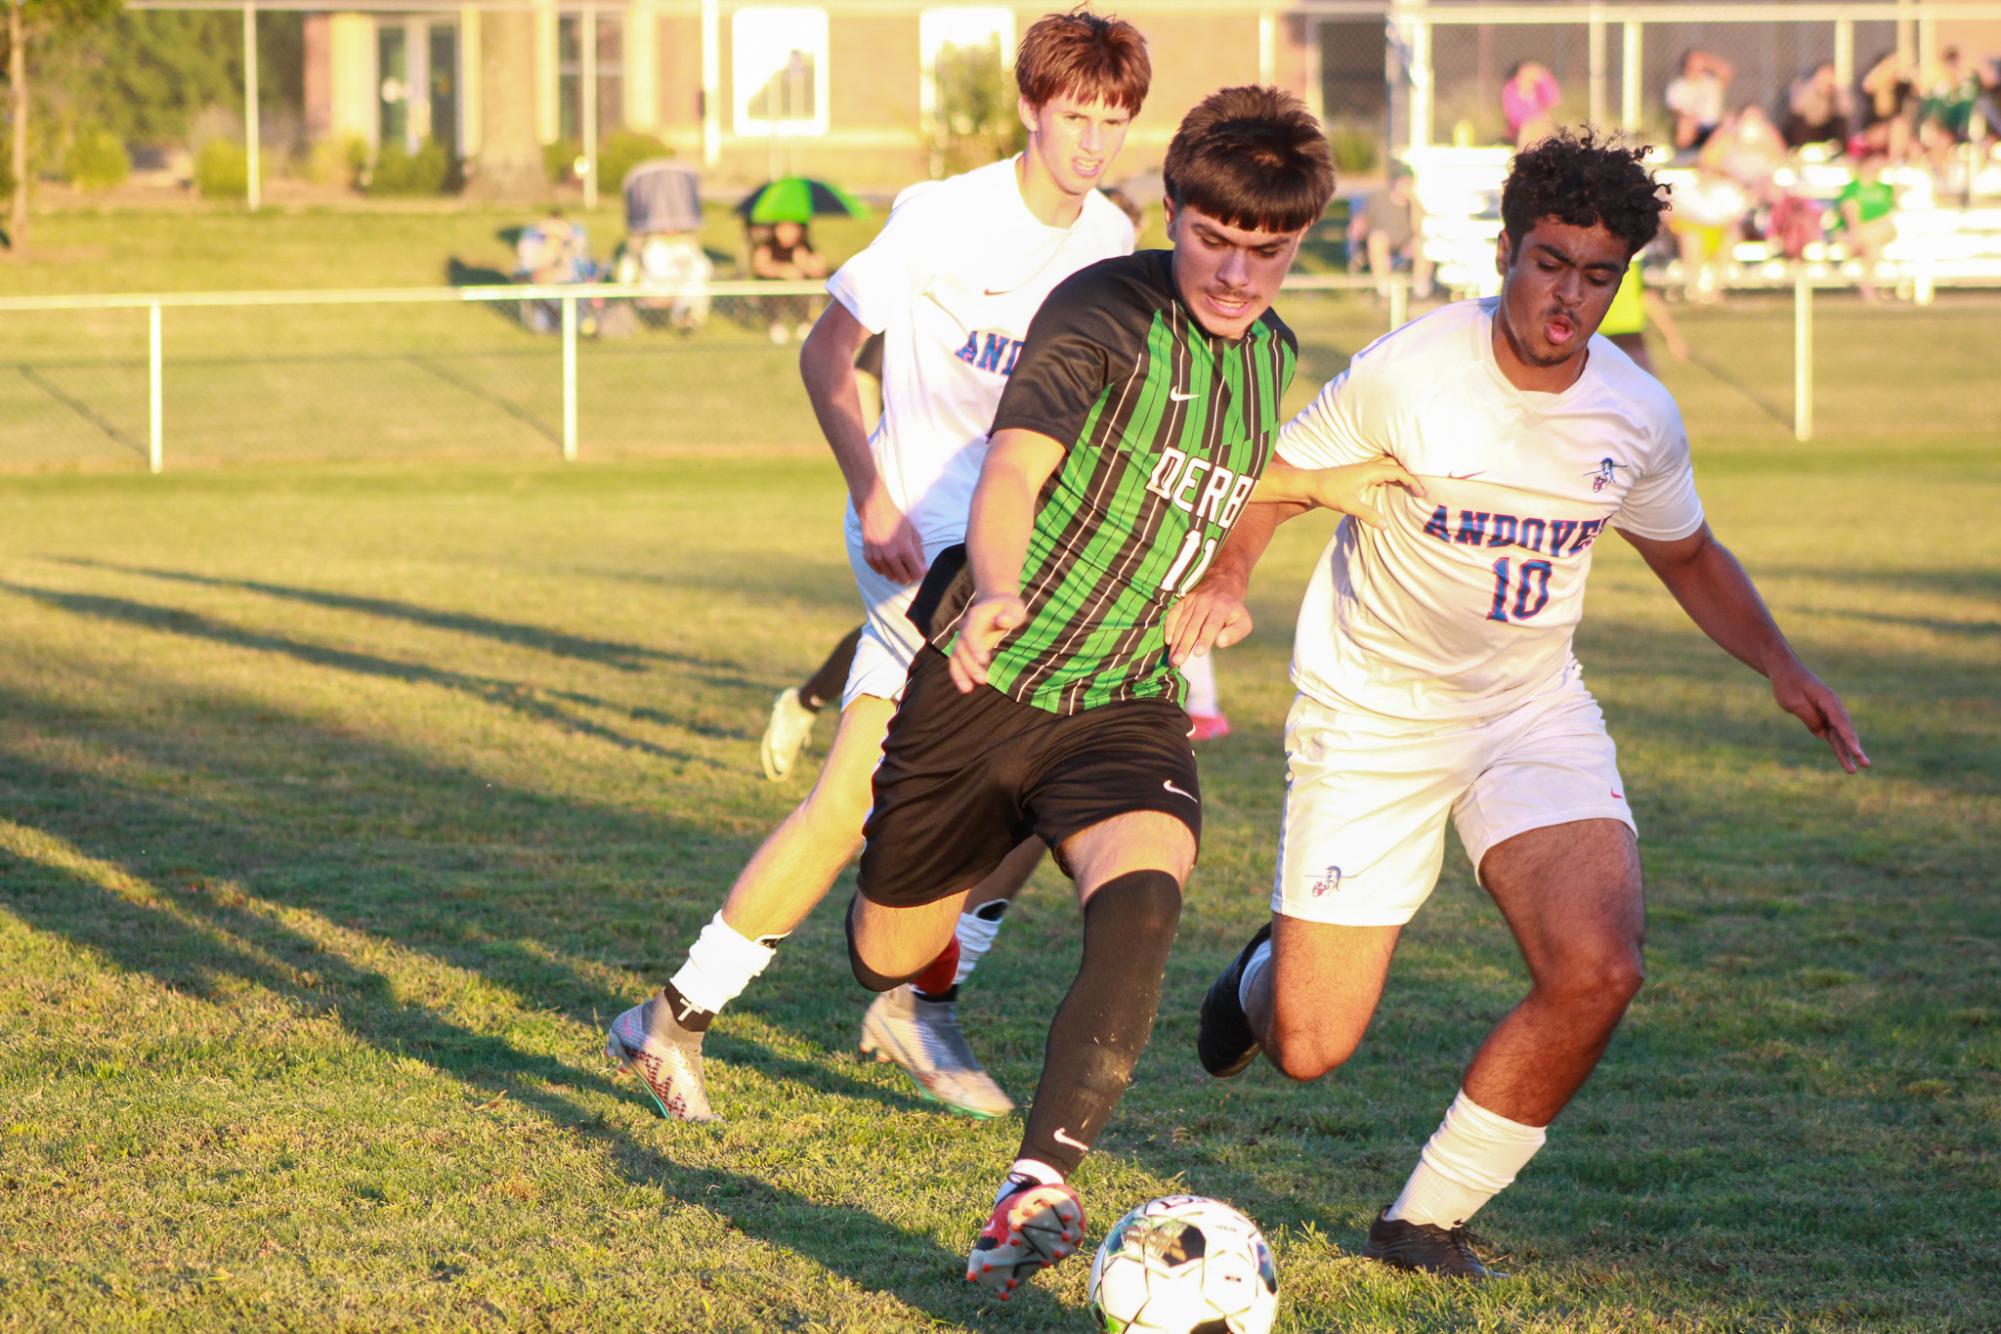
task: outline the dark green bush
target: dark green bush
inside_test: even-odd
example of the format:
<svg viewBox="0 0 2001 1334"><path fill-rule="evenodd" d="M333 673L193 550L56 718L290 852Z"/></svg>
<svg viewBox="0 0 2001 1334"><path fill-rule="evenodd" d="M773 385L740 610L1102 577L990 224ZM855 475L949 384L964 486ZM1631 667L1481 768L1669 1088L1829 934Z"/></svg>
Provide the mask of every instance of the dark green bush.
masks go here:
<svg viewBox="0 0 2001 1334"><path fill-rule="evenodd" d="M384 196L425 196L443 194L452 175L453 164L443 145L428 137L415 153L411 153L400 143L385 143L380 147L368 185L369 194Z"/></svg>
<svg viewBox="0 0 2001 1334"><path fill-rule="evenodd" d="M664 141L653 135L629 129L619 129L600 142L598 164L598 182L601 190L619 191L629 170L643 162L671 155L672 151Z"/></svg>

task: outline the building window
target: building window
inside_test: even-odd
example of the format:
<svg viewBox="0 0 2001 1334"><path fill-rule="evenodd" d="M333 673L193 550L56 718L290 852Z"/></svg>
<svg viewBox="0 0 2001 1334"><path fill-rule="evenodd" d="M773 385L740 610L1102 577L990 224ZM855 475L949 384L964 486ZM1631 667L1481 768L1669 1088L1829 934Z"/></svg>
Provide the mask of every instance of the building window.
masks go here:
<svg viewBox="0 0 2001 1334"><path fill-rule="evenodd" d="M824 135L828 128L826 73L828 65L828 19L825 9L798 7L754 7L735 10L731 24L733 125L737 135Z"/></svg>
<svg viewBox="0 0 2001 1334"><path fill-rule="evenodd" d="M600 139L623 124L623 29L621 16L600 16L596 19L596 88L597 132ZM559 136L566 141L582 142L584 79L583 41L584 21L580 16L563 16L558 21Z"/></svg>
<svg viewBox="0 0 2001 1334"><path fill-rule="evenodd" d="M378 106L378 144L405 145L410 130L407 46L407 30L398 23L378 27L377 34Z"/></svg>

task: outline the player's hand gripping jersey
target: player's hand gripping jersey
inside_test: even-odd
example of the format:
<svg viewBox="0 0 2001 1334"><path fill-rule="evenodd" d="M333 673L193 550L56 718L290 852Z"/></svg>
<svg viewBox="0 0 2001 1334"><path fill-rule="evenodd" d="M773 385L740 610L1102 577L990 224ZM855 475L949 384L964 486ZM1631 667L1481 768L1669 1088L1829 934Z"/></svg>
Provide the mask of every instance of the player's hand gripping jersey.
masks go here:
<svg viewBox="0 0 2001 1334"><path fill-rule="evenodd" d="M1079 217L1067 228L1046 226L1023 203L1013 158L936 183L905 190L876 239L829 278L828 289L870 333L883 333L883 413L870 439L875 461L891 497L912 523L928 555L962 539L996 405L1022 350L1030 322L1055 285L1092 262L1133 251L1132 225L1120 210L1096 190L1086 196ZM851 507L848 522L859 533Z"/></svg>
<svg viewBox="0 0 2001 1334"><path fill-rule="evenodd" d="M1065 715L1130 698L1182 701L1187 686L1167 656L1163 615L1174 599L1195 585L1241 513L1271 456L1282 397L1296 366L1296 342L1290 330L1269 310L1237 341L1214 337L1194 322L1174 291L1170 251L1148 251L1095 265L1056 288L1038 316L993 421L994 431L1020 427L1068 444L1068 453L1042 490L1021 579L1028 620L1002 640L988 669L988 683L1019 701ZM968 575L944 602L953 620L971 591ZM948 650L953 631L945 624L931 642Z"/></svg>
<svg viewBox="0 0 2001 1334"><path fill-rule="evenodd" d="M1561 394L1524 392L1505 380L1491 347L1494 300L1449 305L1372 343L1282 431L1277 452L1295 467L1320 468L1361 462L1387 450L1424 481L1430 495L1421 500L1398 488L1384 488L1385 530L1343 520L1312 577L1299 616L1291 674L1301 692L1332 707L1420 721L1484 718L1504 713L1544 690L1574 667L1570 642L1582 609L1593 544L1609 525L1662 541L1688 536L1703 522L1682 421L1668 391L1601 335L1592 337L1581 378Z"/></svg>

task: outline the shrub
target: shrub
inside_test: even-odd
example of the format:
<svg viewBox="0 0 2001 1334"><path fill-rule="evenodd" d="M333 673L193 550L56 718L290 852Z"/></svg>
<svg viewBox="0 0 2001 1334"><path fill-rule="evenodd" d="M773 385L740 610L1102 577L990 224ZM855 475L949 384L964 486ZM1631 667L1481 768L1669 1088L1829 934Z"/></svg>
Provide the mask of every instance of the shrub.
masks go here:
<svg viewBox="0 0 2001 1334"><path fill-rule="evenodd" d="M248 183L248 167L246 151L241 144L230 139L216 138L208 141L196 157L194 175L197 192L204 198L214 199L241 198L246 194Z"/></svg>
<svg viewBox="0 0 2001 1334"><path fill-rule="evenodd" d="M598 162L598 183L601 190L614 191L621 189L625 177L632 168L651 159L670 156L672 151L664 141L650 134L627 129L616 130L600 143Z"/></svg>
<svg viewBox="0 0 2001 1334"><path fill-rule="evenodd" d="M443 192L452 173L452 163L442 144L428 137L414 154L397 142L385 143L380 148L368 186L369 194L387 196L412 196L435 195Z"/></svg>
<svg viewBox="0 0 2001 1334"><path fill-rule="evenodd" d="M367 167L369 152L366 142L357 136L347 136L340 139L322 139L312 144L305 157L304 174L308 180L321 185L338 185L350 188L358 186Z"/></svg>
<svg viewBox="0 0 2001 1334"><path fill-rule="evenodd" d="M574 140L564 139L542 146L544 168L550 181L556 184L564 184L575 180L574 164L582 152L581 144Z"/></svg>
<svg viewBox="0 0 2001 1334"><path fill-rule="evenodd" d="M103 190L122 184L130 176L131 160L122 141L115 132L101 125L89 125L80 130L69 147L64 164L65 174L72 184L83 190Z"/></svg>
<svg viewBox="0 0 2001 1334"><path fill-rule="evenodd" d="M1338 172L1344 175L1363 175L1372 171L1378 163L1381 153L1380 133L1376 130L1362 127L1352 122L1343 121L1335 124L1328 132L1329 144Z"/></svg>

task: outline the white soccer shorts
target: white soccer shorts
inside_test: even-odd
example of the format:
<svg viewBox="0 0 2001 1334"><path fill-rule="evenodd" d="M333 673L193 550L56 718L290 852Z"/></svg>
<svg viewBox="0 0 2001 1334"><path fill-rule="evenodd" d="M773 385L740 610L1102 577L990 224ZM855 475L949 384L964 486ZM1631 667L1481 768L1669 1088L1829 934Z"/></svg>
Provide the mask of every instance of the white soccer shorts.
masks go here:
<svg viewBox="0 0 2001 1334"><path fill-rule="evenodd" d="M877 573L866 562L858 529L851 526L848 531L848 554L866 618L842 697L843 710L859 696L869 696L896 702L901 700L911 662L925 641L906 614L919 585L897 583ZM944 548L925 550L926 566Z"/></svg>
<svg viewBox="0 0 2001 1334"><path fill-rule="evenodd" d="M1304 695L1297 697L1287 720L1288 785L1272 900L1274 912L1307 921L1350 926L1399 926L1411 919L1433 891L1443 862L1445 822L1450 815L1476 871L1489 848L1530 830L1588 819L1616 819L1636 829L1600 708L1573 671L1561 683L1495 720L1419 729L1333 708Z"/></svg>

